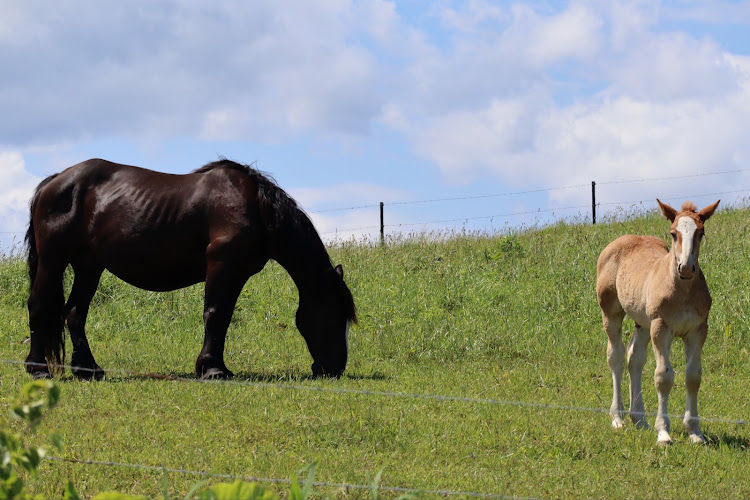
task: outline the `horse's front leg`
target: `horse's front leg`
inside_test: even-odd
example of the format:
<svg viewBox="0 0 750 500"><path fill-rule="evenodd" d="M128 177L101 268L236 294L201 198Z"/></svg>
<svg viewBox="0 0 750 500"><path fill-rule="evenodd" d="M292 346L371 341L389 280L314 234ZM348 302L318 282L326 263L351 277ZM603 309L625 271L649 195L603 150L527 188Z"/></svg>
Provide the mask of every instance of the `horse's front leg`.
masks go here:
<svg viewBox="0 0 750 500"><path fill-rule="evenodd" d="M638 428L648 428L642 390L642 373L647 360L647 348L650 341L650 332L640 325L636 324L632 338L629 344L627 353L628 357L628 369L630 377L630 414L631 420L635 423Z"/></svg>
<svg viewBox="0 0 750 500"><path fill-rule="evenodd" d="M706 441L700 430L697 406L697 396L701 383L702 370L701 361L702 348L706 339L708 326L705 320L701 325L687 334L683 337L686 359L685 377L686 393L686 409L683 424L690 438L693 443L705 444Z"/></svg>
<svg viewBox="0 0 750 500"><path fill-rule="evenodd" d="M224 360L224 349L226 335L239 294L246 280L244 276L222 262L209 262L205 288L204 319L204 344L196 362L196 376L203 378L230 378L234 375L226 366Z"/></svg>
<svg viewBox="0 0 750 500"><path fill-rule="evenodd" d="M656 366L654 376L654 380L658 398L657 414L654 426L657 432L657 444L662 445L672 444L670 433L670 422L668 412L668 403L669 395L674 383L674 371L670 361L670 351L672 339L672 330L667 327L662 319L658 318L651 323L651 337L656 360Z"/></svg>

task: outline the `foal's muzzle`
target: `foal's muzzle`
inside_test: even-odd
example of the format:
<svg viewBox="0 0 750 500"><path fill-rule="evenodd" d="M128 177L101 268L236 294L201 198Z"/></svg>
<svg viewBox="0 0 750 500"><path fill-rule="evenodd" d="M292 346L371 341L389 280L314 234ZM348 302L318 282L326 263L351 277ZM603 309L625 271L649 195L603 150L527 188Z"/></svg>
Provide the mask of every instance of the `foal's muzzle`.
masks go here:
<svg viewBox="0 0 750 500"><path fill-rule="evenodd" d="M678 271L680 279L687 280L692 278L696 270L696 265L688 265L678 264Z"/></svg>

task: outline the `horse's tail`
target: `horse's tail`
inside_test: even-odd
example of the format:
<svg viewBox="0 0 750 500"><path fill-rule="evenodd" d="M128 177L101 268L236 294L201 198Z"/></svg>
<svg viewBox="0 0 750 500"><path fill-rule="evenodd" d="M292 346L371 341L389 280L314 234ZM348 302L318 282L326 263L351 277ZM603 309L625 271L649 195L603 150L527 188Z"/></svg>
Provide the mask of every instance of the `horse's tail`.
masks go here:
<svg viewBox="0 0 750 500"><path fill-rule="evenodd" d="M38 307L39 291L35 297L34 286L37 277L39 258L37 248L36 234L34 226L34 216L40 192L57 174L53 174L45 179L38 185L30 202L30 211L29 226L25 236L25 241L27 248L27 259L30 287L30 295L29 299L31 335L43 335L36 341L41 341L44 346L46 360L51 371L61 371L65 354L64 329L64 297L62 285L55 287L57 296L53 297L54 313L50 316L45 314L42 318L31 320L32 308ZM27 371L33 372L35 367L27 364ZM31 323L41 322L41 325Z"/></svg>

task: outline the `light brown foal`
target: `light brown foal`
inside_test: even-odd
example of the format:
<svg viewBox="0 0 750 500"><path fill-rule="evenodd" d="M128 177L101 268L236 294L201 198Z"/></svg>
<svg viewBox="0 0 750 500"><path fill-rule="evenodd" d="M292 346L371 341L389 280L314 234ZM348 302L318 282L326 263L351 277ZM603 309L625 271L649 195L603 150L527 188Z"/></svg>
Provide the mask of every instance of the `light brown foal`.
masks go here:
<svg viewBox="0 0 750 500"><path fill-rule="evenodd" d="M716 211L719 201L698 211L692 202L685 202L679 211L657 200L662 214L672 222L670 230L672 241L671 251L661 239L651 236L624 235L609 244L600 254L597 264L597 299L602 311L604 328L608 336L607 359L613 378L613 399L610 411L613 428L622 428L624 410L621 391L621 384L626 351L622 339L622 323L626 314L635 322L635 330L627 349L627 361L630 378L630 419L639 427L648 428L642 394L642 372L646 362L648 342L652 340L656 363L654 379L658 397L658 407L655 422L658 444L671 444L668 397L674 381L674 371L670 362L670 347L674 336L683 339L686 359L685 373L686 397L686 409L683 423L692 443L706 443L700 430L697 408L697 395L701 381L701 351L707 335L707 319L712 301L704 276L698 264L699 247L704 233L704 223Z"/></svg>

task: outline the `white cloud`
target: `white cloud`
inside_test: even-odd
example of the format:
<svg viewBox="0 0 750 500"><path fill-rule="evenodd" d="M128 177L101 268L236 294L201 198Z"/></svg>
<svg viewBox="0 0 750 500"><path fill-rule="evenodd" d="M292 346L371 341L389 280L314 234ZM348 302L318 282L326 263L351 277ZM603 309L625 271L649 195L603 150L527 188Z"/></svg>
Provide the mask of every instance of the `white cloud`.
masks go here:
<svg viewBox="0 0 750 500"><path fill-rule="evenodd" d="M7 249L13 241L21 242L28 224L28 204L34 190L41 179L29 174L25 169L25 165L22 155L16 152L0 151L0 249Z"/></svg>
<svg viewBox="0 0 750 500"><path fill-rule="evenodd" d="M32 2L0 3L0 114L11 119L0 120L0 141L13 151L108 137L156 143L173 138L279 143L308 134L312 141L333 136L367 140L392 134L439 168L448 182L496 178L512 185L559 186L573 182L744 167L750 159L747 140L741 135L750 121L750 64L704 33L695 36L680 25L682 18L705 23L750 23L746 2L663 2L656 0L573 0L562 5L538 2L443 1L425 8L418 19L405 13L414 7L382 0L315 2L186 2L167 0L145 4L71 1L52 8ZM349 183L326 190L298 190L299 201L310 210L324 201L355 205L388 201L389 189ZM319 214L315 221L329 229L333 215ZM336 226L358 226L358 221L337 218ZM369 135L372 126L385 129L387 133ZM16 179L24 171L14 163Z"/></svg>
<svg viewBox="0 0 750 500"><path fill-rule="evenodd" d="M723 0L692 0L689 2L682 2L677 6L666 5L662 9L664 15L673 19L698 21L707 23L734 24L750 23L750 3L745 0L735 1L731 0L727 1Z"/></svg>
<svg viewBox="0 0 750 500"><path fill-rule="evenodd" d="M436 106L433 112L418 110L408 104L388 107L382 119L408 136L416 152L435 163L450 181L469 182L492 175L511 185L555 187L601 180L649 178L748 168L750 145L743 136L750 119L750 59L726 53L714 40L691 37L687 32L656 30L660 13L657 2L613 2L607 6L590 2L572 2L559 13L542 13L524 4L513 8L514 21L488 44L486 37L463 38L459 58L449 59L424 77L443 84L435 75L457 74L487 75L501 88L486 93L481 83L474 86L475 93L462 99L460 92L452 92L451 106ZM702 179L703 191L732 190L737 179L725 178L721 181ZM549 194L553 202L587 199L585 189L576 194L566 190ZM491 61L490 52L507 66L473 71ZM502 85L507 73L516 76L516 87ZM573 79L572 97L557 99L570 87L566 78ZM638 186L622 186L621 191L637 195ZM522 59L509 56L513 49L524 55ZM456 82L444 83L442 92ZM468 47L473 44L478 50L472 52Z"/></svg>
<svg viewBox="0 0 750 500"><path fill-rule="evenodd" d="M588 59L599 52L601 41L601 27L603 23L596 12L581 3L573 2L567 9L560 13L546 17L540 16L527 8L515 7L517 18L514 29L518 31L528 57L540 65L545 65L558 62L567 58L582 59Z"/></svg>
<svg viewBox="0 0 750 500"><path fill-rule="evenodd" d="M34 2L3 3L0 25L0 67L4 67L0 105L3 115L16 118L0 122L0 138L6 145L25 147L69 140L78 141L93 136L114 136L147 140L197 135L212 139L283 137L300 129L326 133L366 133L372 118L378 115L382 103L375 62L348 21L358 14L349 2L240 3L221 0L210 4L170 1L136 5L116 2L67 2L52 9ZM381 12L381 26L387 31L388 11L379 2L370 2L369 12Z"/></svg>

